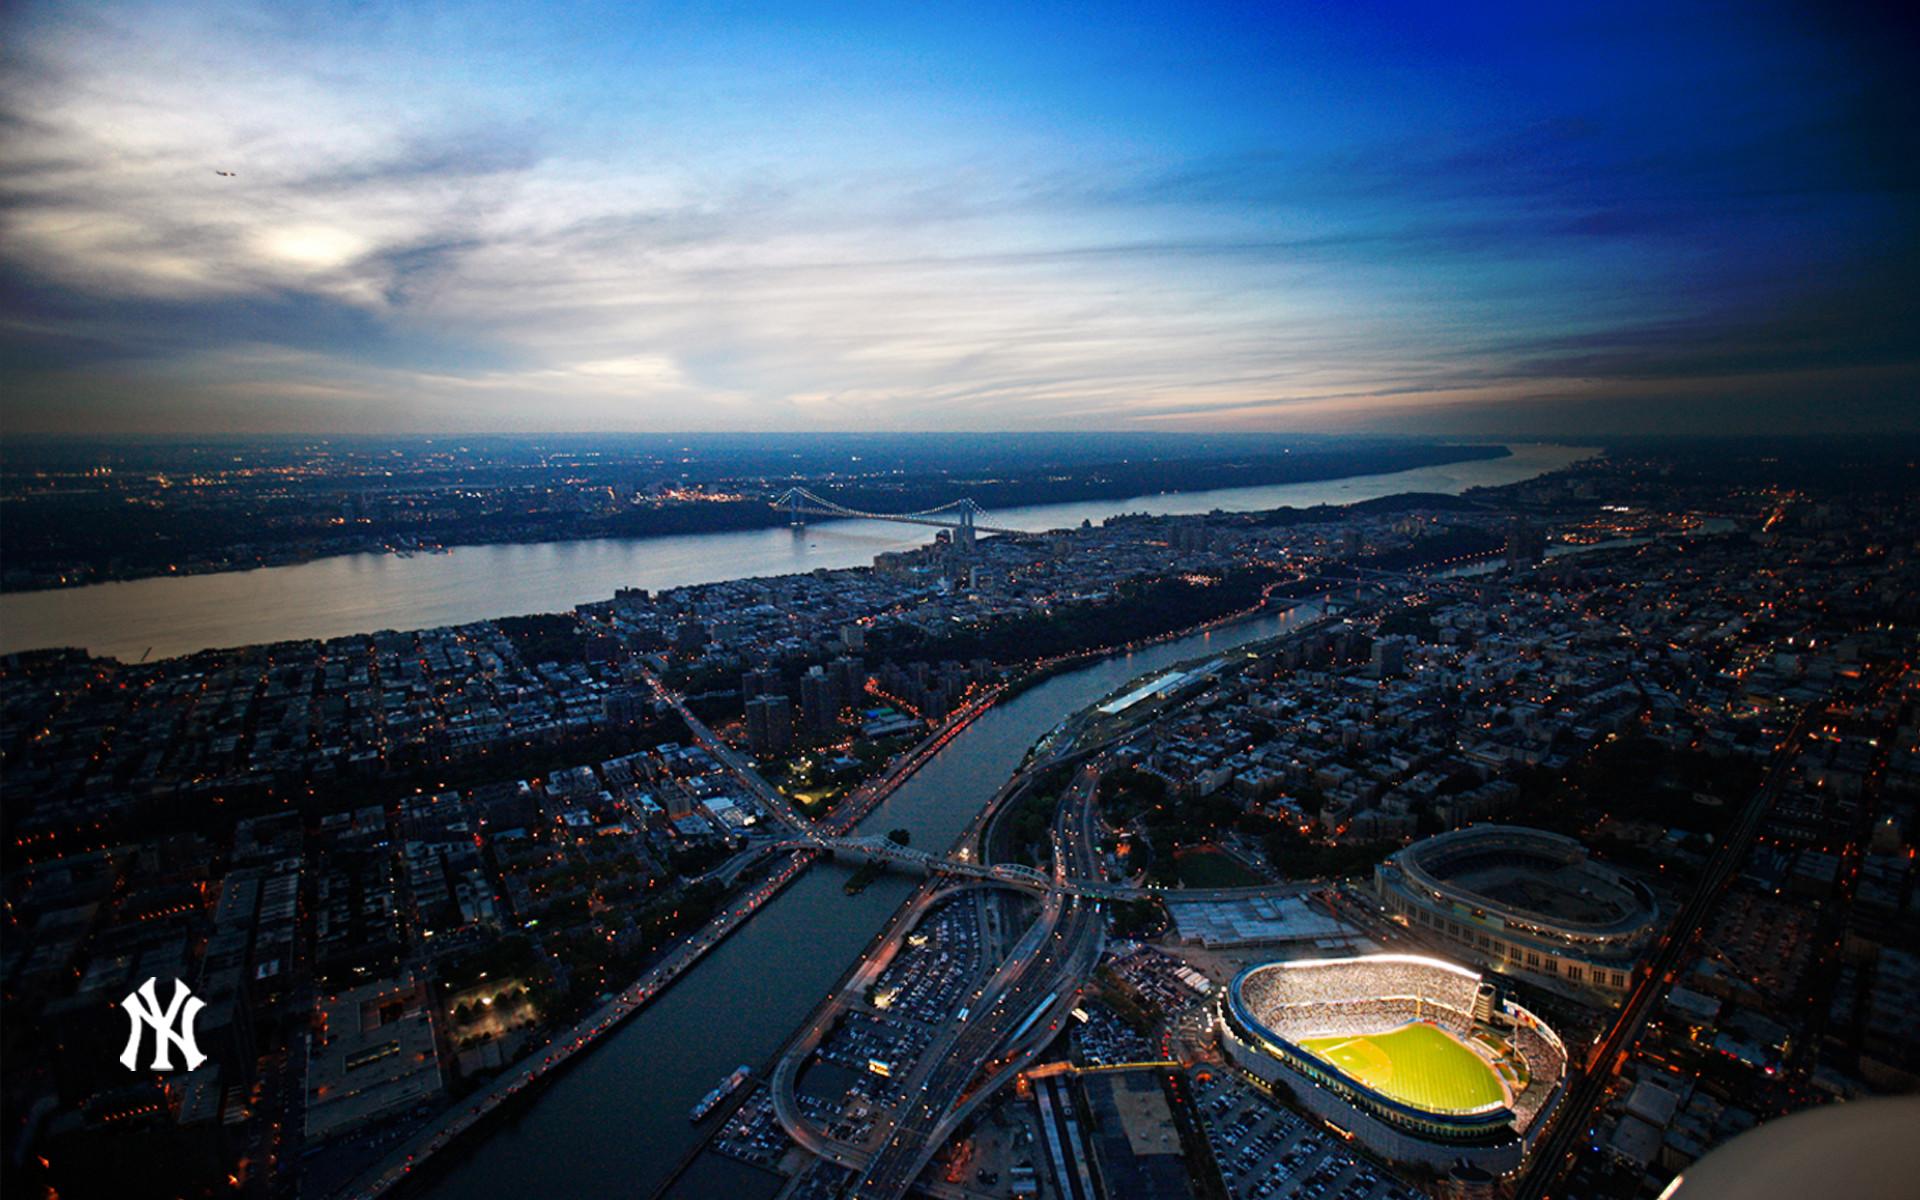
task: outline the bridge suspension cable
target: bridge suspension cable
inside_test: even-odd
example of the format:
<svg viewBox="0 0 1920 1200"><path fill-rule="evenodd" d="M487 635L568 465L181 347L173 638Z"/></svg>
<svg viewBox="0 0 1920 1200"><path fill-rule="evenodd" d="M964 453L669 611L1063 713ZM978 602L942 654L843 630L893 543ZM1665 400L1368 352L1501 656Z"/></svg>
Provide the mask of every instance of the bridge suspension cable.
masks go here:
<svg viewBox="0 0 1920 1200"><path fill-rule="evenodd" d="M793 507L796 500L805 502L820 510L850 517L883 520L931 517L951 512L981 514L987 511L967 496L928 509L899 513L881 513L855 509L821 497L805 488L791 488L772 501L776 507Z"/></svg>
<svg viewBox="0 0 1920 1200"><path fill-rule="evenodd" d="M787 510L796 525L802 524L801 515L806 514L937 526L957 530L970 537L974 532L1009 534L1026 532L1021 530L996 528L978 524L976 519L987 511L970 497L964 497L925 509L899 513L875 512L853 508L819 496L807 489L796 487L782 493L772 501L772 507Z"/></svg>

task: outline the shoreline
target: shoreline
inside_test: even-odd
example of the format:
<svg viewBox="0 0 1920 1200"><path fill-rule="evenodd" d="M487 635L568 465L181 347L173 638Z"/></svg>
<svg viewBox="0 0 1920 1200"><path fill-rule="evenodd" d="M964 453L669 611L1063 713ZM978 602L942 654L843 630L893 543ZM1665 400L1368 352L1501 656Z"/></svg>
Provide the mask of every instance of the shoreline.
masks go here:
<svg viewBox="0 0 1920 1200"><path fill-rule="evenodd" d="M21 587L0 584L0 596L55 594L110 584L236 574L298 567L345 558L399 559L449 554L462 550L489 547L554 547L594 541L638 546L661 539L761 532L787 526L787 520L770 501L760 520L736 524L716 524L709 528L664 528L632 533L593 531L570 535L561 529L535 531L532 537L503 536L441 540L430 533L395 535L387 542L369 534L363 544L301 551L292 547L258 561L239 562L218 558L199 558L171 567L101 574L71 582L54 582ZM1435 449L1463 452L1458 456L1387 471L1371 468L1342 473L1314 474L1223 488L1181 487L1150 493L1094 486L1081 494L1007 504L988 511L1012 512L1090 504L1118 504L1149 503L1157 497L1195 495L1214 490L1228 491L1313 485L1512 458L1514 444L1491 439L1483 441L1447 440L1430 443ZM809 524L827 525L837 518L826 518ZM1087 467L1097 474L1102 464ZM816 481L799 486L823 486Z"/></svg>
<svg viewBox="0 0 1920 1200"><path fill-rule="evenodd" d="M473 624L513 615L560 612L608 599L619 587L638 586L657 591L737 580L870 566L876 553L924 544L918 527L836 520L800 531L775 528L739 533L472 546L406 559L383 555L340 556L292 566L187 576L166 576L0 595L0 655L72 649L128 665L224 649ZM1004 511L1002 519L1046 530L1145 511L1152 516L1346 507L1388 496L1433 492L1450 495L1532 479L1593 455L1594 448L1547 443L1514 443L1523 452L1464 464L1467 468L1503 467L1516 478L1485 480L1445 475L1448 467L1355 476L1279 488L1234 488L1165 494L1092 505L1068 505Z"/></svg>

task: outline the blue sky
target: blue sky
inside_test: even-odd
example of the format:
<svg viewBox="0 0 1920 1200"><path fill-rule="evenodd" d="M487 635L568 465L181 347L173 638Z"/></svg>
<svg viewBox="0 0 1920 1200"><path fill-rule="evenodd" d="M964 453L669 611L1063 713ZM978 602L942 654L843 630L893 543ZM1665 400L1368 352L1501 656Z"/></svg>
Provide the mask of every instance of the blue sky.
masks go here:
<svg viewBox="0 0 1920 1200"><path fill-rule="evenodd" d="M1393 429L1411 432L1526 433L1914 428L1917 162L1912 30L1866 6L1638 5L859 6L173 5L12 5L0 45L0 417L14 431L324 431L682 429Z"/></svg>

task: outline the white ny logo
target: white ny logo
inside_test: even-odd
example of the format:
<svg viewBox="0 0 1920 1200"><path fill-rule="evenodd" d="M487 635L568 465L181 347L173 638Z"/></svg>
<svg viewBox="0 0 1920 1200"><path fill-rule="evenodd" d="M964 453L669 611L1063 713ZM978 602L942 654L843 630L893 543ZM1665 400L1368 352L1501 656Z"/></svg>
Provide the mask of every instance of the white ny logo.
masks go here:
<svg viewBox="0 0 1920 1200"><path fill-rule="evenodd" d="M136 1071L143 1024L153 1030L155 1037L155 1050L151 1066L153 1071L168 1071L172 1069L169 1051L170 1044L179 1048L185 1060L186 1070L196 1069L206 1058L198 1049L194 1033L194 1022L199 1011L205 1006L204 1001L192 996L184 983L176 978L173 999L164 1011L160 1008L156 991L157 979L150 978L135 992L130 992L121 1003L129 1017L130 1035L120 1060L127 1069Z"/></svg>

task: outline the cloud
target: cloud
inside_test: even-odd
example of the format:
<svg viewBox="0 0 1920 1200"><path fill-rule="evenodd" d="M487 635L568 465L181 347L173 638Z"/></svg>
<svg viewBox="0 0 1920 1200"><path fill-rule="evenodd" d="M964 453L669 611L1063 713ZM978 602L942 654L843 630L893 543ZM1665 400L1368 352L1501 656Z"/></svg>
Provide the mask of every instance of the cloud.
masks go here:
<svg viewBox="0 0 1920 1200"><path fill-rule="evenodd" d="M1627 103L1568 93L1511 113L1477 101L1467 120L1389 104L1365 119L1298 100L1286 119L1233 113L1234 136L1147 137L1153 115L1115 79L1096 123L1031 118L1058 97L1030 79L1027 123L1014 128L978 94L867 61L767 62L759 39L708 40L644 23L556 30L511 10L317 7L36 8L15 19L0 79L0 347L12 428L176 429L843 428L1171 426L1307 421L1402 425L1423 413L1695 386L1702 381L1909 368L1902 296L1913 275L1910 161L1896 153L1910 103L1868 79L1798 109L1729 120L1744 101L1703 95L1696 111L1650 120Z"/></svg>

